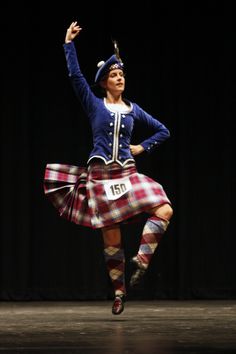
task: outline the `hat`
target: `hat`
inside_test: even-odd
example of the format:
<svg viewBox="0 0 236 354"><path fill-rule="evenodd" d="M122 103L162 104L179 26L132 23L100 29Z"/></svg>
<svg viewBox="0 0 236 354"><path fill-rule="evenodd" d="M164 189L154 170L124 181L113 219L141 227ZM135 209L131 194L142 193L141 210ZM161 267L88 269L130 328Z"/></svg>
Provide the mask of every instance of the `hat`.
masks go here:
<svg viewBox="0 0 236 354"><path fill-rule="evenodd" d="M113 54L106 62L102 61L100 61L97 65L99 69L98 70L95 77L95 83L99 83L100 80L110 71L115 69L119 69L123 70L124 65L120 58L115 54Z"/></svg>

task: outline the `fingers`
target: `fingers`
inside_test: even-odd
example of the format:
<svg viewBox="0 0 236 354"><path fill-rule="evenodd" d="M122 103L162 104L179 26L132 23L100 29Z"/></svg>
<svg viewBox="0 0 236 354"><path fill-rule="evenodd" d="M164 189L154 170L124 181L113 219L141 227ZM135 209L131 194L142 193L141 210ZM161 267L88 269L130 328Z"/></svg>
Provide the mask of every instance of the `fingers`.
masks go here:
<svg viewBox="0 0 236 354"><path fill-rule="evenodd" d="M130 145L130 150L132 155L134 155L135 151L134 146L132 145Z"/></svg>
<svg viewBox="0 0 236 354"><path fill-rule="evenodd" d="M80 32L82 29L77 23L77 21L73 21L67 29L65 39L65 43L69 43L74 40L76 36L78 36Z"/></svg>
<svg viewBox="0 0 236 354"><path fill-rule="evenodd" d="M75 21L71 23L69 27L72 28L77 25L77 21Z"/></svg>
<svg viewBox="0 0 236 354"><path fill-rule="evenodd" d="M134 156L138 155L144 151L144 148L140 145L130 145L130 150L132 155Z"/></svg>
<svg viewBox="0 0 236 354"><path fill-rule="evenodd" d="M75 21L71 23L69 27L69 28L72 32L75 31L80 31L82 29L78 24L77 26L77 21Z"/></svg>

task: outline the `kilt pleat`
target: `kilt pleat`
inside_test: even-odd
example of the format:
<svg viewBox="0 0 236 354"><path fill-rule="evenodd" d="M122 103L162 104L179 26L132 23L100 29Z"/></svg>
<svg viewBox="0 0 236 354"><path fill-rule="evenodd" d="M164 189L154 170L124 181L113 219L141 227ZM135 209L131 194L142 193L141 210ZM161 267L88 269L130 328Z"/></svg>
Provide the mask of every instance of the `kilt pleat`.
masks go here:
<svg viewBox="0 0 236 354"><path fill-rule="evenodd" d="M122 167L117 164L106 165L99 162L95 162L86 167L81 167L69 165L57 164L47 164L45 171L44 182L44 191L46 195L50 200L61 216L74 223L93 228L100 228L117 223L133 221L135 217L155 207L166 203L171 204L162 186L157 182L145 175L138 173L134 163ZM124 179L128 177L133 188L115 200L109 200L105 191L104 185L108 181Z"/></svg>
<svg viewBox="0 0 236 354"><path fill-rule="evenodd" d="M44 182L44 191L46 195L58 211L61 217L78 224L91 227L91 218L90 211L88 207L87 193L86 190L87 172L86 168L63 164L47 164L45 171Z"/></svg>

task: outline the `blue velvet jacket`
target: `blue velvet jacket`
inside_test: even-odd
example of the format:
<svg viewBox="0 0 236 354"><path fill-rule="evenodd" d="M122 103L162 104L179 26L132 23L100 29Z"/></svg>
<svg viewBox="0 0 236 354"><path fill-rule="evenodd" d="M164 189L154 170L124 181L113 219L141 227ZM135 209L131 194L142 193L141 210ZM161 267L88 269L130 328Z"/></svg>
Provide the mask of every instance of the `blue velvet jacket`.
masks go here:
<svg viewBox="0 0 236 354"><path fill-rule="evenodd" d="M97 97L92 91L81 71L78 61L75 47L73 42L63 45L69 74L76 95L79 99L90 121L93 135L93 148L89 156L88 162L93 158L100 158L107 164L116 162L123 166L128 162L134 160L129 147L134 124L138 121L147 126L147 128L151 128L154 134L150 137L140 143L146 151L150 152L168 138L170 134L168 129L160 122L142 109L136 103L128 102L131 110L123 112L111 111L106 105L105 99Z"/></svg>

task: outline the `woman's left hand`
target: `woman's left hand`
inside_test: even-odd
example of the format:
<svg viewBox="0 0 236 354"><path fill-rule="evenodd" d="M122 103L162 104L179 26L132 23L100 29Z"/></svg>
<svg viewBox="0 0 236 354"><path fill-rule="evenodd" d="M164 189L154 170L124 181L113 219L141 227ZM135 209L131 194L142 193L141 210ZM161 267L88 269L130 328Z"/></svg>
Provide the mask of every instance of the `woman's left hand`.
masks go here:
<svg viewBox="0 0 236 354"><path fill-rule="evenodd" d="M131 153L133 156L141 154L144 150L145 149L141 146L143 145L130 145L130 149Z"/></svg>

